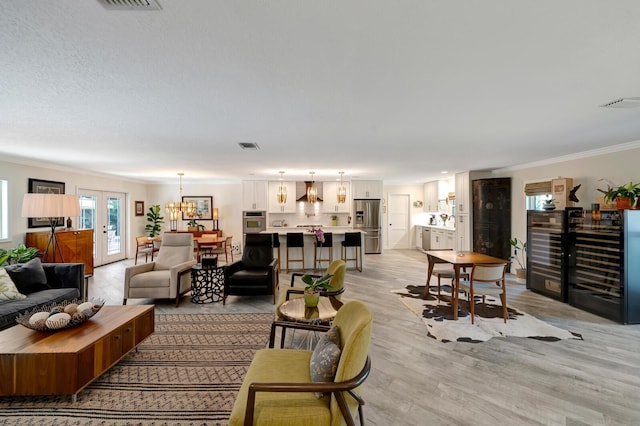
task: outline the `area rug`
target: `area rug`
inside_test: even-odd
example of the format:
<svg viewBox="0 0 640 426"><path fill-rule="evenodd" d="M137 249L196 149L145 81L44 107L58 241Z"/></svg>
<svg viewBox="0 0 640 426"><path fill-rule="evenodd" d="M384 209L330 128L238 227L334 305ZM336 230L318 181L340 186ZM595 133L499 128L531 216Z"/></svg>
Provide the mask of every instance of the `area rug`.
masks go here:
<svg viewBox="0 0 640 426"><path fill-rule="evenodd" d="M575 339L582 340L581 335L561 329L508 306L508 322L504 324L501 304L498 299L487 296L484 310L482 309L481 296L476 296L475 313L475 324L471 324L471 317L469 313L469 303L461 292L458 305L458 320L454 321L451 303L451 286L441 286L441 298L438 300L436 287L430 287L428 295L423 296L424 286L413 286L409 285L405 289L391 290L401 297L401 301L413 312L420 317L426 326L430 337L442 342L462 342L477 343L489 340L494 337L526 337L548 341L556 341L564 339Z"/></svg>
<svg viewBox="0 0 640 426"><path fill-rule="evenodd" d="M226 425L237 393L256 350L266 347L274 313L259 314L178 314L156 315L155 332L135 350L77 395L77 403L72 403L69 396L17 397L0 398L1 425Z"/></svg>

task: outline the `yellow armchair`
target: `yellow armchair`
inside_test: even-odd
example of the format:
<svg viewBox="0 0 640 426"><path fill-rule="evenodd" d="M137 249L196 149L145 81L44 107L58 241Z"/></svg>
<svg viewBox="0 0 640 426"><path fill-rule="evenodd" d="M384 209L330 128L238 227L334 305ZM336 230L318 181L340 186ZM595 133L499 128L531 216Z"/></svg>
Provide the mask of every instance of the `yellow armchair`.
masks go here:
<svg viewBox="0 0 640 426"><path fill-rule="evenodd" d="M324 426L355 425L355 414L358 413L361 425L365 424L362 408L364 402L359 394L359 388L369 374L371 363L368 356L373 320L371 312L361 301L349 301L339 310L333 323L338 329L341 352L333 382L312 382L310 370L312 351L292 349L264 349L257 352L248 370L235 402L229 422L229 426L295 426ZM286 323L280 322L273 325L300 329L328 331L329 327L297 323ZM325 393L323 397L317 399L316 392ZM273 348L273 337L269 345Z"/></svg>

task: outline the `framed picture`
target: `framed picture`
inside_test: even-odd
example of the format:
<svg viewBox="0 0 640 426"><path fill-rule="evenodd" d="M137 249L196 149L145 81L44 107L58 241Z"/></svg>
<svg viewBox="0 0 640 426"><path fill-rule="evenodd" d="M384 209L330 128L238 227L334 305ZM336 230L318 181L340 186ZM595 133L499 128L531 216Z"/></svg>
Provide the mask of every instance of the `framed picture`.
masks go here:
<svg viewBox="0 0 640 426"><path fill-rule="evenodd" d="M183 196L182 199L183 202L191 202L195 203L196 207L196 211L195 215L189 216L183 212L182 217L183 220L189 220L193 219L198 220L212 220L212 196Z"/></svg>
<svg viewBox="0 0 640 426"><path fill-rule="evenodd" d="M143 216L144 214L144 201L135 201L135 216Z"/></svg>
<svg viewBox="0 0 640 426"><path fill-rule="evenodd" d="M65 182L60 182L29 178L28 181L28 193L40 193L61 194L65 194ZM51 227L49 218L28 218L28 228ZM57 225L55 226L64 226L64 217L60 217L56 219Z"/></svg>

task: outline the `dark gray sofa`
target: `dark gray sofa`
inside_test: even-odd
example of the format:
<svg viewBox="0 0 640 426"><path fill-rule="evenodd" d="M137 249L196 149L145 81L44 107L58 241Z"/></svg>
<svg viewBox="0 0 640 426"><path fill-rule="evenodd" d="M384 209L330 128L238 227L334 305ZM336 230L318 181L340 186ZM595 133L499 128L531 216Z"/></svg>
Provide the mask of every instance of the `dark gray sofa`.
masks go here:
<svg viewBox="0 0 640 426"><path fill-rule="evenodd" d="M15 319L20 313L35 308L61 302L65 300L77 298L84 298L84 264L80 263L42 263L44 269L49 289L34 292L26 295L27 299L4 301L0 302L0 330L8 328L16 324ZM10 265L6 267L7 271L18 267L15 265Z"/></svg>

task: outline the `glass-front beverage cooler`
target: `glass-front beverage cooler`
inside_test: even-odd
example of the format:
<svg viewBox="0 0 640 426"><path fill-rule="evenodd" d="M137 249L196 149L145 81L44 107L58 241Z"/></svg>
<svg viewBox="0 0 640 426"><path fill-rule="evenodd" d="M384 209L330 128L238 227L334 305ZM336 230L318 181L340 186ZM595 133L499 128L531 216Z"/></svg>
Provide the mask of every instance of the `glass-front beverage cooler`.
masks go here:
<svg viewBox="0 0 640 426"><path fill-rule="evenodd" d="M590 212L585 212L580 216L571 219L572 225L570 231L575 242L575 264L570 268L569 295L569 304L624 324L640 324L640 210L622 210L620 211L600 211L595 216Z"/></svg>
<svg viewBox="0 0 640 426"><path fill-rule="evenodd" d="M582 216L582 208L569 208L565 210L551 211L542 211L528 210L527 215L527 277L526 284L527 288L533 291L566 303L568 299L568 275L569 267L573 259L573 247L568 230L572 223L571 216Z"/></svg>

